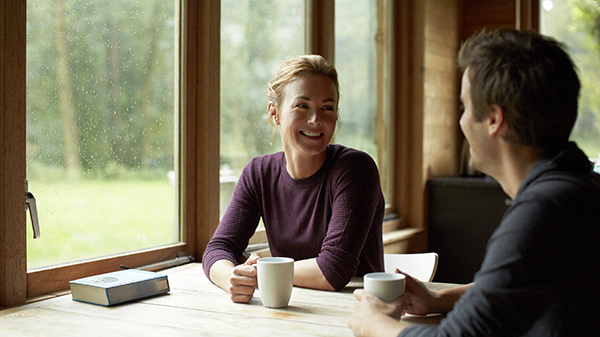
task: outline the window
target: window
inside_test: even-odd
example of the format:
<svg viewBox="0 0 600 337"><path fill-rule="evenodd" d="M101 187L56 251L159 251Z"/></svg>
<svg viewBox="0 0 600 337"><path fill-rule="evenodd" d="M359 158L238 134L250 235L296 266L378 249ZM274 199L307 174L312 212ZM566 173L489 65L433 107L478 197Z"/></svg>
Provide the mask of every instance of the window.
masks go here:
<svg viewBox="0 0 600 337"><path fill-rule="evenodd" d="M600 153L600 40L600 32L597 24L600 19L600 6L598 1L588 0L575 1L565 0L541 0L540 5L540 32L553 37L567 45L568 51L578 68L578 72L582 86L579 102L579 114L571 136L572 140L576 141L583 151L591 158L595 160Z"/></svg>
<svg viewBox="0 0 600 337"><path fill-rule="evenodd" d="M27 176L30 191L36 196L42 235L37 241L28 233L27 268L43 267L171 244L180 242L177 168L179 152L175 150L179 112L175 104L179 89L179 70L175 68L178 45L175 1L154 0L142 2L126 1L97 2L36 0L27 2Z"/></svg>
<svg viewBox="0 0 600 337"><path fill-rule="evenodd" d="M224 213L231 197L235 183L245 165L255 156L283 151L278 132L271 141L273 131L266 118L267 103L266 92L267 84L274 74L280 63L304 53L303 32L303 17L304 1L300 0L254 0L240 2L236 0L223 0L221 11L221 104L220 163L220 216Z"/></svg>
<svg viewBox="0 0 600 337"><path fill-rule="evenodd" d="M335 63L340 76L340 85L342 92L339 105L343 128L336 136L335 142L367 152L377 161L377 154L375 141L375 121L377 106L377 91L375 38L377 25L376 19L376 6L375 1L355 1L351 2L338 0L336 4L335 27Z"/></svg>
<svg viewBox="0 0 600 337"><path fill-rule="evenodd" d="M378 28L384 26L384 22L378 22L378 12L384 12L382 5L375 0L366 1L362 0L337 0L335 6L335 64L340 77L341 94L339 107L342 122L342 126L335 139L337 143L367 152L376 162L382 175L382 183L386 181L385 157L388 146L386 137L387 131L385 124L387 117L384 110L383 93L379 92L384 89L382 74L378 73L384 59L381 50L384 50L386 42L382 37L386 35ZM382 187L386 191L385 183Z"/></svg>

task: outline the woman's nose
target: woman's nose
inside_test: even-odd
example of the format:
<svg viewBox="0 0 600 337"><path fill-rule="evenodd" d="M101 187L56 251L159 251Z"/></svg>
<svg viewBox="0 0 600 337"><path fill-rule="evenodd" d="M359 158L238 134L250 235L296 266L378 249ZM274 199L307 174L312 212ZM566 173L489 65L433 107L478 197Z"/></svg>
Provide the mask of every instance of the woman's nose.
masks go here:
<svg viewBox="0 0 600 337"><path fill-rule="evenodd" d="M321 122L321 117L318 111L314 110L315 111L312 111L309 119L309 123L314 124L320 124Z"/></svg>

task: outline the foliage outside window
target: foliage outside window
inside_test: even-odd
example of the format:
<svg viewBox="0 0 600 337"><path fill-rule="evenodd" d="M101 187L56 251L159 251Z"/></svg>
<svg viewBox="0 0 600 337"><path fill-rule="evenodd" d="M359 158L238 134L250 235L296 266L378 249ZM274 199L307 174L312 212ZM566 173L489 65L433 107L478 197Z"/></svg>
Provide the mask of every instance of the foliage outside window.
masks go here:
<svg viewBox="0 0 600 337"><path fill-rule="evenodd" d="M304 53L303 28L304 0L251 0L242 2L235 0L222 0L221 13L221 114L220 161L221 181L220 212L222 216L232 195L235 184L242 170L249 160L256 156L282 151L282 147L278 132L271 140L273 131L266 118L267 100L265 93L268 83L280 63Z"/></svg>
<svg viewBox="0 0 600 337"><path fill-rule="evenodd" d="M344 1L338 0L336 4L336 21L335 62L340 78L341 96L339 106L342 122L342 127L336 136L335 142L343 145L361 150L370 154L377 163L378 159L375 141L377 104L377 91L375 38L377 26L376 17L376 5L374 0L367 1L361 0Z"/></svg>
<svg viewBox="0 0 600 337"><path fill-rule="evenodd" d="M600 25L600 0L541 0L540 5L540 29L541 33L551 36L566 44L569 52L578 68L578 72L582 86L579 102L579 114L571 138L577 142L587 155L595 160L600 153Z"/></svg>

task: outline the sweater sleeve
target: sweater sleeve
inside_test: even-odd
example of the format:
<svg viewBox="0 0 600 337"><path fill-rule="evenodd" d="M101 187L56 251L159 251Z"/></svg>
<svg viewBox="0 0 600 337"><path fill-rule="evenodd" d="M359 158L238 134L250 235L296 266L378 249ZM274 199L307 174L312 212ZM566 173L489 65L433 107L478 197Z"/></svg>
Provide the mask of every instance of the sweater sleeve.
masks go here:
<svg viewBox="0 0 600 337"><path fill-rule="evenodd" d="M209 278L209 272L212 265L219 260L227 260L237 265L242 256L243 252L247 248L248 241L255 231L259 221L259 213L257 205L257 198L253 183L253 179L254 165L258 162L254 159L248 163L242 172L234 190L233 196L221 221L205 250L202 261L205 274Z"/></svg>
<svg viewBox="0 0 600 337"><path fill-rule="evenodd" d="M385 207L377 168L373 160L368 154L358 151L352 151L338 159L332 173L331 185L333 200L331 220L319 254L316 260L326 279L337 290L341 290L350 280L354 276L360 276L373 271L383 271L382 223Z"/></svg>

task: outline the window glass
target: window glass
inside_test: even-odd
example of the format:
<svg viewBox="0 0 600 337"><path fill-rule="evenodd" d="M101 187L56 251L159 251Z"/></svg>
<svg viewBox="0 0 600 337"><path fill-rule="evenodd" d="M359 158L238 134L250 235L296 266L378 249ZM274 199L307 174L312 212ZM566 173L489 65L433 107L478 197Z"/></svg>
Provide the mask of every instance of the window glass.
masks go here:
<svg viewBox="0 0 600 337"><path fill-rule="evenodd" d="M222 216L231 197L237 178L248 161L255 156L282 151L279 133L275 134L271 145L273 130L266 117L267 106L268 102L265 93L268 81L272 78L279 64L288 59L303 54L304 46L302 34L303 24L303 0L222 0L221 5L221 88L220 187L220 212Z"/></svg>
<svg viewBox="0 0 600 337"><path fill-rule="evenodd" d="M600 152L600 25L600 0L542 0L540 4L540 29L541 33L551 36L566 44L569 52L578 68L578 72L582 86L579 102L579 114L571 137L590 158L597 159Z"/></svg>
<svg viewBox="0 0 600 337"><path fill-rule="evenodd" d="M367 152L377 162L381 172L385 154L378 154L378 146L376 142L377 132L384 134L385 130L378 130L376 121L378 113L377 90L378 86L377 69L377 48L376 44L377 26L377 5L375 0L337 0L335 4L335 63L339 76L341 97L339 103L341 126L335 138L336 143Z"/></svg>
<svg viewBox="0 0 600 337"><path fill-rule="evenodd" d="M36 198L42 237L33 241L29 223L27 250L28 268L42 267L175 243L180 240L178 195L177 118L178 80L176 2L159 0L127 1L36 0L27 2L27 174L30 190Z"/></svg>

